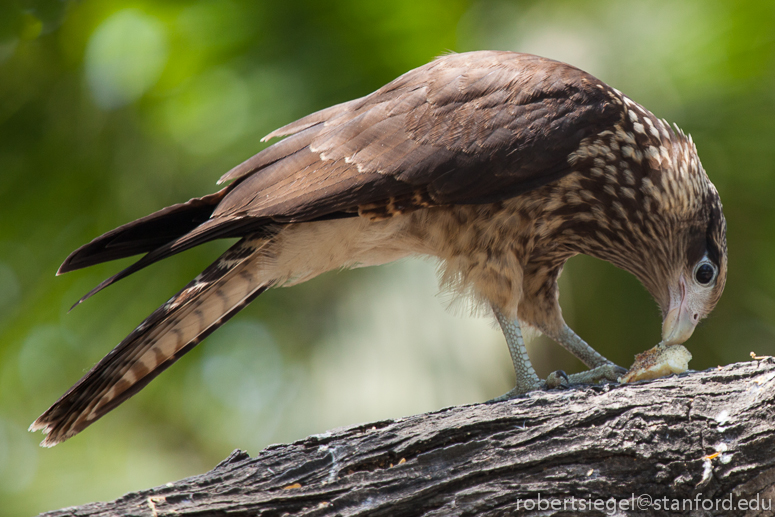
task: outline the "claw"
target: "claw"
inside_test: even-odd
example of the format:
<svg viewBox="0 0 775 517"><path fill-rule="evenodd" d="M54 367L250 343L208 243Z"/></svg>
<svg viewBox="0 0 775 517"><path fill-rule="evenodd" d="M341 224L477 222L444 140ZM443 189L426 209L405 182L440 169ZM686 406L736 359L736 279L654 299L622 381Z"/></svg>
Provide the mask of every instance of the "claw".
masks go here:
<svg viewBox="0 0 775 517"><path fill-rule="evenodd" d="M620 381L618 380L628 372L628 369L622 367L617 365L614 365L614 375L617 377L614 379L608 379L618 382Z"/></svg>
<svg viewBox="0 0 775 517"><path fill-rule="evenodd" d="M551 373L547 378L544 384L547 389L552 389L557 388L563 385L562 379L564 380L566 385L570 384L570 380L567 374L562 370L558 370Z"/></svg>

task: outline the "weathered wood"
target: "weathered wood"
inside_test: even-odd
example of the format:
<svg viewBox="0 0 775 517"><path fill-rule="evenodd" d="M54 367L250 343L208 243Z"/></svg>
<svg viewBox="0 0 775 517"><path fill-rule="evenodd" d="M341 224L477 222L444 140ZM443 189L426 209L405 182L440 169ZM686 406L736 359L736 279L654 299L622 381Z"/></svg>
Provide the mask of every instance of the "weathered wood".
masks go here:
<svg viewBox="0 0 775 517"><path fill-rule="evenodd" d="M513 401L448 408L436 412L338 429L290 444L269 446L254 458L237 450L210 472L163 486L127 495L113 502L97 503L51 512L47 516L232 516L425 515L667 515L662 509L677 502L680 508L669 515L743 515L739 501L758 500L758 508L747 515L773 515L775 479L775 359L768 358L626 386L603 386L534 393Z"/></svg>

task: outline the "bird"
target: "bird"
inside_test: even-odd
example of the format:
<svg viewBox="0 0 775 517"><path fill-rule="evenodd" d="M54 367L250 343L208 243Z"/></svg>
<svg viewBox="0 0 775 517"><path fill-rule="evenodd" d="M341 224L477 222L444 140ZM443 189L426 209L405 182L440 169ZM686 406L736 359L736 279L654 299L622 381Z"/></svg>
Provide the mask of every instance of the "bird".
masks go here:
<svg viewBox="0 0 775 517"><path fill-rule="evenodd" d="M509 400L534 390L578 383L615 382L625 370L598 353L565 323L559 303L558 279L567 260L579 253L602 259L634 275L654 298L662 313L662 344L684 343L716 305L725 287L727 268L726 224L719 195L703 168L692 138L597 78L569 64L529 54L501 51L449 53L402 75L369 95L317 111L270 133L262 141L284 136L220 177L221 191L167 207L108 232L68 255L57 274L143 253L141 258L88 292L77 305L111 284L155 262L217 238L241 239L180 291L152 313L29 427L46 434L41 446L53 446L73 436L125 401L268 288L293 286L330 270L378 265L413 255L437 259L441 286L492 311L503 332L516 374L515 388L495 400ZM521 333L526 328L537 329L579 358L590 369L570 376L558 371L541 380L531 364Z"/></svg>

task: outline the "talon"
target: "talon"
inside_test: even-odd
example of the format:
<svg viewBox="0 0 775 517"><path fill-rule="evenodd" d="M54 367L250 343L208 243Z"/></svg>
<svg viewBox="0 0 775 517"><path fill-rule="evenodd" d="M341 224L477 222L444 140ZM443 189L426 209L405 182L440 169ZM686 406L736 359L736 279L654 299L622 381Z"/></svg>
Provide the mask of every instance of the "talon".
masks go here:
<svg viewBox="0 0 775 517"><path fill-rule="evenodd" d="M628 372L628 369L622 367L617 365L614 365L614 374L616 375L616 379L612 379L618 382L619 377L620 378Z"/></svg>
<svg viewBox="0 0 775 517"><path fill-rule="evenodd" d="M606 368L601 371L601 381L606 380L614 382L620 382L620 378L624 376L628 371L627 369L617 365L613 364Z"/></svg>
<svg viewBox="0 0 775 517"><path fill-rule="evenodd" d="M564 380L566 385L570 384L570 380L567 374L562 370L558 370L551 373L547 378L545 382L545 387L548 389L553 389L559 387L563 385L562 380Z"/></svg>

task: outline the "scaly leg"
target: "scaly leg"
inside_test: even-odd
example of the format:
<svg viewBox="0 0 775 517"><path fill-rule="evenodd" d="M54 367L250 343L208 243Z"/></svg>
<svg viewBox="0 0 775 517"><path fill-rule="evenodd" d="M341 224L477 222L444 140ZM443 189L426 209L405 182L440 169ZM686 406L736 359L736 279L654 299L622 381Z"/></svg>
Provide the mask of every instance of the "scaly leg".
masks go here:
<svg viewBox="0 0 775 517"><path fill-rule="evenodd" d="M615 364L597 352L573 331L573 330L564 323L558 335L548 335L584 363L590 370L570 375L568 378L570 384L593 384L603 380L616 381L620 377L625 374L627 370Z"/></svg>
<svg viewBox="0 0 775 517"><path fill-rule="evenodd" d="M565 348L585 364L588 368L595 368L607 364L613 364L612 362L600 354L589 345L570 328L567 324L564 323L557 335L547 335Z"/></svg>
<svg viewBox="0 0 775 517"><path fill-rule="evenodd" d="M518 320L511 320L504 316L502 312L497 308L493 307L496 318L503 332L512 359L516 377L516 384L514 388L502 396L493 399L493 401L507 400L517 396L543 387L543 384L537 375L529 359L519 324Z"/></svg>
<svg viewBox="0 0 775 517"><path fill-rule="evenodd" d="M496 401L507 400L537 389L559 387L564 379L569 384L593 384L603 380L615 381L627 371L616 365L595 351L566 325L561 335L562 339L555 339L592 369L568 376L562 370L551 373L545 382L538 377L529 359L518 321L509 319L497 308L493 307L494 314L502 330L509 349L516 375L516 384L514 388L505 394L491 400Z"/></svg>

